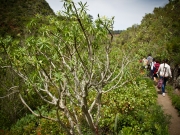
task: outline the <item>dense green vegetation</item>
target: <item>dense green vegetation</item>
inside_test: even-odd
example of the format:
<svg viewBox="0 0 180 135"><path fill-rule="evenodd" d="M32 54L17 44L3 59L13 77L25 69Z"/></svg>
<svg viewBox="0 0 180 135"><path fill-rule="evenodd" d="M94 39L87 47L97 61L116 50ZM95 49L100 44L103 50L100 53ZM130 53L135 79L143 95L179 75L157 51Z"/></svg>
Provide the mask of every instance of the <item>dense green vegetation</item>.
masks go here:
<svg viewBox="0 0 180 135"><path fill-rule="evenodd" d="M168 130L169 116L164 115L161 107L156 104L157 94L152 81L145 77L146 73L140 74L141 66L140 59L150 53L155 57L162 59L168 57L173 68L173 80L178 76L175 72L179 64L180 57L178 51L180 49L179 42L179 10L180 2L177 0L171 1L164 7L155 8L153 14L146 14L143 19L141 25L134 25L125 31L120 31L119 36L113 37L112 29L113 19L98 18L94 23L86 12L87 4L79 2L80 8L76 8L73 2L69 1L64 2L65 11L61 12L55 16L47 3L43 0L38 2L21 0L16 1L12 0L8 3L4 0L3 5L6 9L0 8L4 13L0 17L7 18L0 22L2 27L0 41L0 76L1 80L0 89L0 101L0 127L3 129L0 131L15 135L26 134L50 134L54 135L79 134L85 134L89 135L94 134L119 134L126 135L135 134L168 135ZM18 20L10 21L14 16L18 16ZM175 105L177 100L173 100Z"/></svg>
<svg viewBox="0 0 180 135"><path fill-rule="evenodd" d="M13 39L13 43L9 44L8 45L12 51L20 46L20 45L16 43L20 41L19 40L25 36L25 29L27 24L34 18L37 13L43 15L54 15L53 11L45 0L37 0L39 1L34 0L28 1L30 0L1 0L0 9L1 14L0 15L0 28L1 26L0 33L0 66L0 81L1 79L0 88L0 95L3 96L9 95L4 99L1 99L0 104L0 121L1 119L0 126L2 128L10 128L11 124L15 123L18 119L22 117L27 113L29 113L29 112L23 105L18 97L18 93L11 94L13 90L17 88L18 85L21 89L24 89L23 83L21 79L15 74L11 67L11 63L7 54L7 51L4 43L2 43L2 40L6 40L7 43L10 38L5 38L8 34ZM36 101L30 103L35 106ZM31 98L33 97L29 97L27 98Z"/></svg>
<svg viewBox="0 0 180 135"><path fill-rule="evenodd" d="M172 103L177 110L178 110L179 115L180 117L180 96L178 92L174 90L175 89L171 86L168 86L167 90L168 88L168 92L170 96Z"/></svg>
<svg viewBox="0 0 180 135"><path fill-rule="evenodd" d="M172 0L164 7L158 7L154 9L153 14L146 14L143 18L141 22L141 25L134 25L125 31L120 34L120 38L116 41L122 45L132 43L139 45L145 46L146 50L144 51L146 52L145 57L148 53L152 53L153 57L159 57L162 59L166 58L165 57L169 59L169 62L173 70L173 75L174 75L172 80L176 80L179 74L177 72L179 68L180 58L180 52L179 54L180 46L179 41L180 31L179 33L180 25L180 21L179 17L180 17L179 11L178 9L180 4L179 0Z"/></svg>

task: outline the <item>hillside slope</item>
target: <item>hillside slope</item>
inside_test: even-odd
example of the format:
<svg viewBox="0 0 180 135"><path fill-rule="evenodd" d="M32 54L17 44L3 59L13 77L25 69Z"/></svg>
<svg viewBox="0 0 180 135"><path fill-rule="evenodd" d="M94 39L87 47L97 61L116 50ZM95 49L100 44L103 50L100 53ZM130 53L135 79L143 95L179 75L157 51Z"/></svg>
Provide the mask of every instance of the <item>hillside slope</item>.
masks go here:
<svg viewBox="0 0 180 135"><path fill-rule="evenodd" d="M0 88L0 95L8 95L10 92L10 87L16 85L21 86L21 82L22 83L15 73L9 68L3 68L5 67L9 67L10 63L6 48L5 48L3 39L7 39L4 37L7 35L11 35L15 40L19 38L18 35L22 35L19 37L23 37L24 33L24 29L26 25L31 19L35 17L36 14L39 14L47 16L48 15L55 15L53 11L45 0L1 0L0 5L0 81L1 79ZM14 94L11 96L9 96L0 100L0 124L1 130L3 127L8 128L13 124L19 119L29 112L23 107L23 106L19 98L18 99L18 94ZM14 46L11 44L7 44L12 47L10 49L14 50L12 49L16 48L20 46Z"/></svg>
<svg viewBox="0 0 180 135"><path fill-rule="evenodd" d="M44 0L7 0L1 0L0 9L0 25L1 29L0 30L0 35L4 36L7 34L9 34L13 36L18 35L16 34L21 33L25 24L30 21L32 17L33 17L37 14L48 15L53 15L54 13L52 9L50 7L48 3Z"/></svg>

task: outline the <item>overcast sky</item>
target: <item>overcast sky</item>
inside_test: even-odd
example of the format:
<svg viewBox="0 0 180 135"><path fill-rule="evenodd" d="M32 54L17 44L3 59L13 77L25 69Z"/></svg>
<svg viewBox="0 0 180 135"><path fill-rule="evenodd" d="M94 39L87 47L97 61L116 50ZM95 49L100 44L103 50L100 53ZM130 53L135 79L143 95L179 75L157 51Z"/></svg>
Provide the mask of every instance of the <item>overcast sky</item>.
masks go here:
<svg viewBox="0 0 180 135"><path fill-rule="evenodd" d="M77 4L80 1L84 2L83 3L87 2L88 8L88 14L92 15L94 19L96 19L98 14L101 16L105 16L109 18L113 17L114 15L115 19L114 26L114 30L125 30L135 24L140 24L143 17L147 13L152 13L154 8L157 7L161 7L165 6L168 2L170 0L75 0L73 1ZM56 13L61 10L64 10L62 9L63 5L63 1L62 3L61 0L46 0L54 11Z"/></svg>

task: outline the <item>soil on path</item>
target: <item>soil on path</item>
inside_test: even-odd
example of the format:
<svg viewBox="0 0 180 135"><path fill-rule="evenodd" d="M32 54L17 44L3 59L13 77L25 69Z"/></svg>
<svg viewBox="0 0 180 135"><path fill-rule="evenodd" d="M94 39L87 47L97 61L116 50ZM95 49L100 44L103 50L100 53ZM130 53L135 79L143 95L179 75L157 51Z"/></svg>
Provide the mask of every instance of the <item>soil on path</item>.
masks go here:
<svg viewBox="0 0 180 135"><path fill-rule="evenodd" d="M161 92L162 91L156 88L157 90L158 96L157 101L159 105L161 105L166 115L167 114L171 116L171 118L169 128L169 134L172 135L180 135L180 116L179 118L178 113L174 106L172 104L170 97L169 98L167 91L165 97L162 96Z"/></svg>

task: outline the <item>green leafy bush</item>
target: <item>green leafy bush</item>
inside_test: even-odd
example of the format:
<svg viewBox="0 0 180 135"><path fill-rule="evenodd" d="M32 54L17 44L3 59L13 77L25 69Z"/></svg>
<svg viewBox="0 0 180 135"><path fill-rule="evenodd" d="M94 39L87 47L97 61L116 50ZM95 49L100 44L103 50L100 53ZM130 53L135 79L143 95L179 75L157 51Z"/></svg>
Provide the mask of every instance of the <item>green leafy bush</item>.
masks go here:
<svg viewBox="0 0 180 135"><path fill-rule="evenodd" d="M34 135L43 134L60 135L64 135L64 131L60 128L57 122L50 121L46 119L40 118L37 117L32 114L29 114L27 115L16 122L16 124L12 126L9 134L16 135L30 135L28 134ZM46 107L42 106L42 107L38 109L40 110L35 112L39 113L37 112L41 111L42 115L46 115L47 117L52 116L56 117L56 112L52 110L49 112L47 108L49 107Z"/></svg>
<svg viewBox="0 0 180 135"><path fill-rule="evenodd" d="M174 106L178 111L178 112L180 116L180 97L175 91L173 87L169 85L167 85L167 90L172 102L172 103Z"/></svg>
<svg viewBox="0 0 180 135"><path fill-rule="evenodd" d="M113 129L116 135L117 134L125 134L125 135L129 133L134 134L157 134L161 135L162 133L167 135L168 134L168 130L163 127L168 127L169 117L163 114L163 113L162 109L158 106L156 101L157 95L156 91L154 88L150 79L142 79L137 82L128 86L115 91L107 95L103 100L104 102L102 112L102 118L103 116L100 126L103 134L105 132L113 134ZM109 127L109 129L106 128Z"/></svg>

